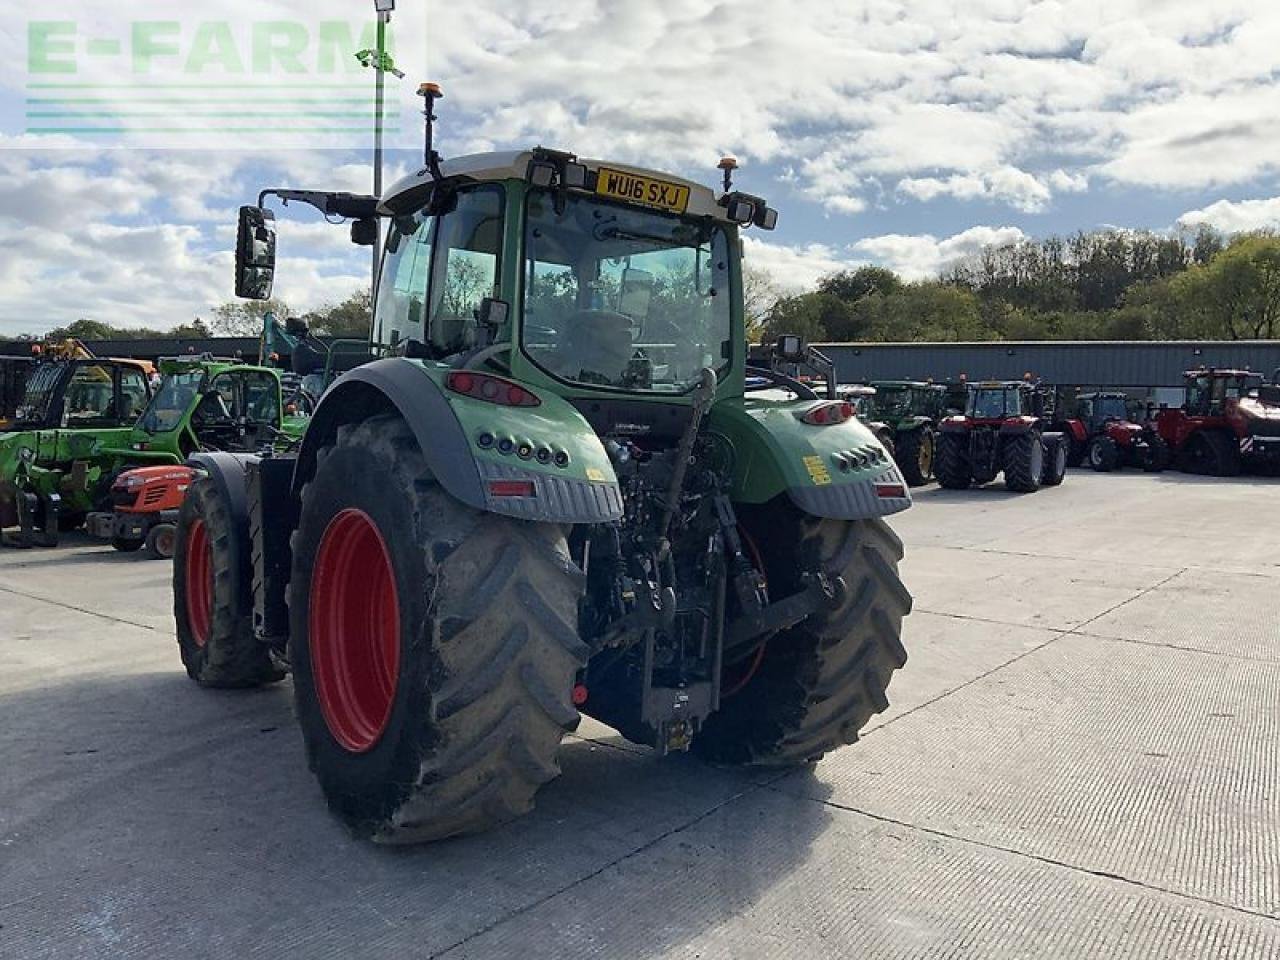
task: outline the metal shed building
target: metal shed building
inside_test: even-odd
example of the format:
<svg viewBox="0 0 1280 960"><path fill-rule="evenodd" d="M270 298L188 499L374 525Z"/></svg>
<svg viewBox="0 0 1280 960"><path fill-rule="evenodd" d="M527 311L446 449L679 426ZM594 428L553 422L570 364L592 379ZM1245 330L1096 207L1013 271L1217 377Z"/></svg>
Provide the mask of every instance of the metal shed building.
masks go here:
<svg viewBox="0 0 1280 960"><path fill-rule="evenodd" d="M840 382L861 382L877 379L952 379L964 372L970 381L989 379L1018 379L1028 372L1051 383L1119 387L1137 392L1182 386L1182 372L1202 365L1253 369L1269 376L1280 366L1280 340L1250 341L1018 341L939 343L835 343L814 345L834 361Z"/></svg>

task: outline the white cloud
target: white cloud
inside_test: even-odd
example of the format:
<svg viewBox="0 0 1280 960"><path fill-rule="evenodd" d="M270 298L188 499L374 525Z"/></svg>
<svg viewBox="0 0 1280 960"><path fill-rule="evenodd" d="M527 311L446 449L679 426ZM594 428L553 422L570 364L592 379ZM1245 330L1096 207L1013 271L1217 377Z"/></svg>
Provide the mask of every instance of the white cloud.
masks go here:
<svg viewBox="0 0 1280 960"><path fill-rule="evenodd" d="M850 250L898 272L908 280L917 280L934 278L951 266L989 246L1002 246L1024 240L1027 236L1017 227L999 227L977 226L947 238L940 239L932 235L909 235L891 234L867 238L853 244Z"/></svg>
<svg viewBox="0 0 1280 960"><path fill-rule="evenodd" d="M1194 229L1204 224L1228 233L1280 228L1280 197L1273 198L1238 201L1221 200L1201 209L1189 211L1178 218L1178 226Z"/></svg>
<svg viewBox="0 0 1280 960"><path fill-rule="evenodd" d="M743 239L745 265L766 272L784 293L792 294L812 289L822 277L842 270L853 269L866 263L843 256L836 248L821 244L790 246L768 242L746 235Z"/></svg>

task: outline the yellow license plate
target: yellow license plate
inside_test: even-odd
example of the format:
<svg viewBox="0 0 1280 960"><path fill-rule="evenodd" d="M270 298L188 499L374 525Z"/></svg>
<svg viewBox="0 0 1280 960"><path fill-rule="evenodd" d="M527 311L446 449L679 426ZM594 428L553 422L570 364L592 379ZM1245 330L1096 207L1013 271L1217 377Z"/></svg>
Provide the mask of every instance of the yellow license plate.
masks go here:
<svg viewBox="0 0 1280 960"><path fill-rule="evenodd" d="M599 171L596 191L597 195L674 213L684 213L689 203L690 189L686 186L632 173L602 167Z"/></svg>

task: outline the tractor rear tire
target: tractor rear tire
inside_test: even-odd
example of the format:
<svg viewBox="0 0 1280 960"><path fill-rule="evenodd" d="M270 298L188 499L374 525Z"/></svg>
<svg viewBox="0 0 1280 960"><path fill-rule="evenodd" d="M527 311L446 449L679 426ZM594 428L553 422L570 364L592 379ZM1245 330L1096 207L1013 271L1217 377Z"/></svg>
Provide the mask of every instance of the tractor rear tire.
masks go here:
<svg viewBox="0 0 1280 960"><path fill-rule="evenodd" d="M963 433L939 433L935 450L935 476L942 487L948 489L968 489L972 483L972 470L967 458L967 447L968 435Z"/></svg>
<svg viewBox="0 0 1280 960"><path fill-rule="evenodd" d="M727 696L694 739L693 749L711 762L781 767L817 762L826 752L854 742L870 718L888 707L886 691L894 672L905 664L908 656L900 640L902 618L911 610L912 598L898 577L897 566L903 554L901 542L883 520L842 521L816 518L801 513L787 500L776 500L762 507L741 509L739 516L761 550L771 595L777 600L803 589L802 570L819 571L843 578L848 589L837 608L813 614L796 626L771 637L746 685Z"/></svg>
<svg viewBox="0 0 1280 960"><path fill-rule="evenodd" d="M1012 492L1027 493L1035 492L1040 489L1044 465L1045 452L1041 434L1038 430L1028 430L1024 433L1011 435L1005 438L1002 454L1002 464L1006 488Z"/></svg>
<svg viewBox="0 0 1280 960"><path fill-rule="evenodd" d="M1188 438L1179 457L1179 468L1186 473L1226 477L1238 475L1241 471L1241 457L1235 437L1219 430L1200 430Z"/></svg>
<svg viewBox="0 0 1280 960"><path fill-rule="evenodd" d="M340 426L335 444L319 451L316 470L302 492L289 589L290 649L296 708L306 752L329 806L355 833L389 845L426 842L494 827L530 811L537 789L558 775L557 753L562 737L580 722L573 700L573 684L590 651L577 634L577 607L586 579L570 558L564 528L476 511L451 497L434 481L413 432L396 414Z"/></svg>
<svg viewBox="0 0 1280 960"><path fill-rule="evenodd" d="M1115 441L1110 437L1103 435L1097 435L1090 440L1087 452L1087 459L1091 468L1098 472L1112 472L1120 463L1120 451Z"/></svg>
<svg viewBox="0 0 1280 960"><path fill-rule="evenodd" d="M246 531L237 536L228 507L212 479L198 479L187 491L180 511L173 556L174 613L180 656L189 676L202 686L217 688L251 688L283 679L284 673L273 661L266 645L257 639L252 628L252 572L240 544Z"/></svg>
<svg viewBox="0 0 1280 960"><path fill-rule="evenodd" d="M1070 442L1066 434L1044 438L1045 452L1044 463L1041 481L1043 486L1050 487L1061 485L1064 481L1067 469L1067 448Z"/></svg>
<svg viewBox="0 0 1280 960"><path fill-rule="evenodd" d="M1076 440L1073 435L1068 432L1064 434L1064 442L1067 447L1067 466L1070 468L1078 468L1082 466L1085 458L1086 443L1081 442Z"/></svg>
<svg viewBox="0 0 1280 960"><path fill-rule="evenodd" d="M912 487L924 486L933 480L936 443L934 432L927 426L922 426L915 429L898 434L895 446L895 459L908 485Z"/></svg>
<svg viewBox="0 0 1280 960"><path fill-rule="evenodd" d="M1168 444L1163 438L1157 435L1153 435L1147 438L1147 448L1141 463L1142 469L1147 472L1161 472L1170 464L1171 456Z"/></svg>

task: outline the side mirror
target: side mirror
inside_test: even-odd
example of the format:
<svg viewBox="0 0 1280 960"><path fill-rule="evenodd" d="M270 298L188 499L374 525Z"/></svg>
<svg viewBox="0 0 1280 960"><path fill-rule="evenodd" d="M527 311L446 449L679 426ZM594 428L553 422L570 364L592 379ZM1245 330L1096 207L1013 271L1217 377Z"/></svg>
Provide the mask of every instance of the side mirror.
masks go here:
<svg viewBox="0 0 1280 960"><path fill-rule="evenodd" d="M801 337L794 335L782 335L775 343L775 354L781 361L793 363L806 363L809 358L809 351L808 346Z"/></svg>
<svg viewBox="0 0 1280 960"><path fill-rule="evenodd" d="M380 237L379 221L375 218L353 220L351 227L351 239L354 245L373 247L377 245Z"/></svg>
<svg viewBox="0 0 1280 960"><path fill-rule="evenodd" d="M237 236L236 257L236 296L244 299L263 300L270 299L273 289L276 255L276 231L274 213L254 206L240 207Z"/></svg>

